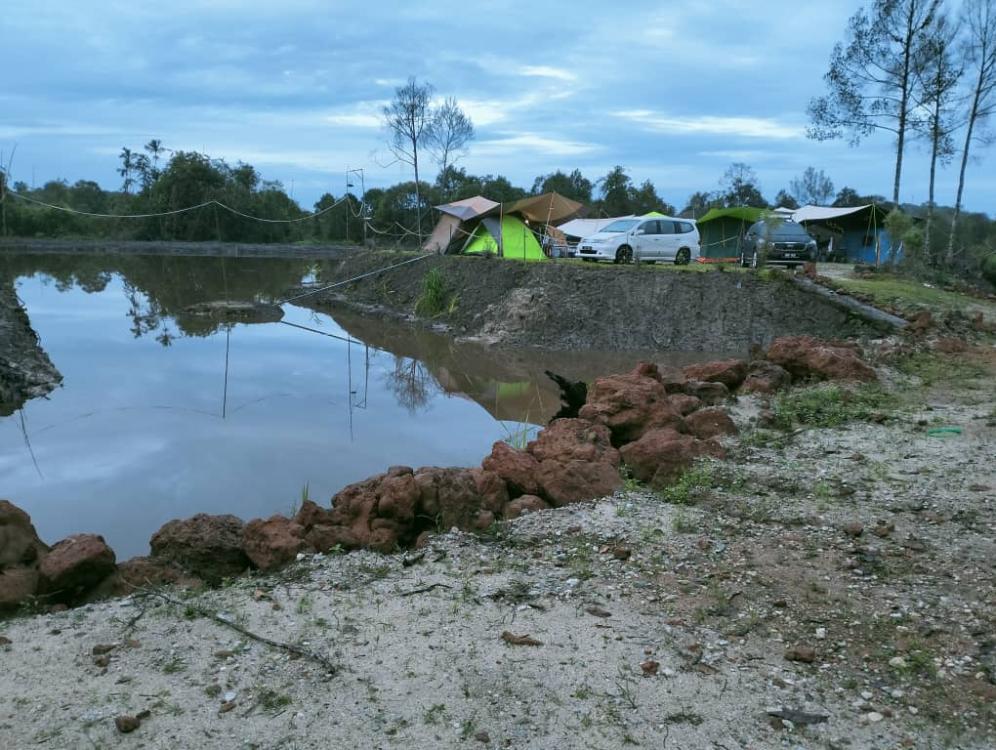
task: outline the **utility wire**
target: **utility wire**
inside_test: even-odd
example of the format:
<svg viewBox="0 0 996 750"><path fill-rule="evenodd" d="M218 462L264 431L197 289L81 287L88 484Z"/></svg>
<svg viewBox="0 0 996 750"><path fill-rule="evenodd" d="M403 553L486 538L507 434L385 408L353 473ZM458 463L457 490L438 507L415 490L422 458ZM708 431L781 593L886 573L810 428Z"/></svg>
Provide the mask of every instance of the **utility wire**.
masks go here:
<svg viewBox="0 0 996 750"><path fill-rule="evenodd" d="M276 302L275 304L280 305L329 290L368 277L403 266L424 260L435 255L434 253L425 254L385 267L361 274L342 281L337 282Z"/></svg>
<svg viewBox="0 0 996 750"><path fill-rule="evenodd" d="M63 206L54 205L14 192L7 191L7 195L24 201L67 213L96 218L129 219L138 219L164 217L192 211L214 205L241 217L265 223L288 224L306 221L320 216L336 207L346 199L342 198L321 210L297 219L271 219L249 215L213 199L193 206L163 212L140 214L108 214L87 212Z"/></svg>

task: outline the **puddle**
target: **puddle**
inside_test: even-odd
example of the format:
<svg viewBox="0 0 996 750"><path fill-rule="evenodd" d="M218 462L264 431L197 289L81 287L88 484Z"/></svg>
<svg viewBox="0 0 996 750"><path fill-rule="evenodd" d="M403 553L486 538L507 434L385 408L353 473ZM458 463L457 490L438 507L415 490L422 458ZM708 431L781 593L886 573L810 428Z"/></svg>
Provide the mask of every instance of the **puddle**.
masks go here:
<svg viewBox="0 0 996 750"><path fill-rule="evenodd" d="M559 392L543 370L580 380L630 368L641 358L676 364L709 359L716 355L513 351L456 343L448 337L354 314L325 315L284 304L282 319L251 323L183 313L190 305L227 300L271 302L303 279L316 280L311 262L261 259L22 255L0 257L0 283L14 283L41 345L65 380L48 398L31 400L17 413L0 419L0 493L30 513L42 538L51 543L73 532L101 533L121 558L148 553L147 540L166 521L199 513L232 513L245 518L291 513L304 495L324 504L340 487L396 465L476 465L496 439L518 439L534 425L545 423L559 408Z"/></svg>

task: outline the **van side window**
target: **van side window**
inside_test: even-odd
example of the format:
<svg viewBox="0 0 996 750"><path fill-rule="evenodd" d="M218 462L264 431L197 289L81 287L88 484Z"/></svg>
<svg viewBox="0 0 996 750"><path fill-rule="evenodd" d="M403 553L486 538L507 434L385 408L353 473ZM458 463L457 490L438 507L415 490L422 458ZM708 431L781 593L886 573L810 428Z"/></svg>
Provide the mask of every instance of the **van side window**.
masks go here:
<svg viewBox="0 0 996 750"><path fill-rule="evenodd" d="M675 222L667 220L660 220L659 223L661 226L660 234L675 234Z"/></svg>
<svg viewBox="0 0 996 750"><path fill-rule="evenodd" d="M655 234L659 234L660 232L658 228L659 221L648 221L641 224L641 229L643 233L648 235Z"/></svg>
<svg viewBox="0 0 996 750"><path fill-rule="evenodd" d="M693 227L690 223L686 222L678 222L679 229L679 233L689 233L693 231Z"/></svg>

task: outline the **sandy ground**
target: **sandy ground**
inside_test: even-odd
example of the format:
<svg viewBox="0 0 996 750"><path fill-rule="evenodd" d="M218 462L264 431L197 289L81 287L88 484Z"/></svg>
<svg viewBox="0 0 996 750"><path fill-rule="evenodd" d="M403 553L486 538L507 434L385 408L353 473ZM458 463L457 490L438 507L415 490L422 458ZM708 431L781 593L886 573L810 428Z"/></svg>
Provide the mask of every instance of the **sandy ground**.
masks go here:
<svg viewBox="0 0 996 750"><path fill-rule="evenodd" d="M752 429L757 403L742 399L734 411L746 432L727 460L706 465L690 491L665 498L635 487L597 503L529 515L480 537L454 532L438 535L422 557L366 553L307 557L277 576L246 578L212 592L136 596L56 614L0 622L0 747L89 748L450 748L981 748L996 747L995 585L996 422L991 375L926 386L897 374L894 385L907 399L885 420L785 434ZM330 659L335 669L245 636L206 614ZM129 735L116 729L115 717L149 713Z"/></svg>

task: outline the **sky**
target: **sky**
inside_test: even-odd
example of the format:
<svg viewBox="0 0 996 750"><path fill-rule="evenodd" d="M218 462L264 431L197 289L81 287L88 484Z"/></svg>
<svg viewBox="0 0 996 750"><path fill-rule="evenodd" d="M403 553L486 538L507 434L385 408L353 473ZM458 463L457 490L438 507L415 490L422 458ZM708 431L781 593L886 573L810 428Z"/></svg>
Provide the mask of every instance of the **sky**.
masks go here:
<svg viewBox="0 0 996 750"><path fill-rule="evenodd" d="M379 110L410 75L433 85L439 97L455 97L474 122L477 135L458 164L472 174L500 174L528 189L537 175L578 168L593 181L620 164L637 183L652 179L661 197L681 208L692 191L714 191L731 162L752 165L768 200L810 165L827 172L837 189L847 185L861 193L891 196L895 147L887 134L873 136L854 149L845 141L817 142L805 138L807 102L821 93L833 44L843 38L847 20L863 3L853 0L824 3L676 0L653 2L424 2L201 0L6 0L0 21L4 42L4 85L0 93L0 148L6 161L15 147L10 177L38 186L51 179L94 179L107 189L120 187L117 157L124 145L136 150L153 137L165 146L253 164L265 179L279 180L301 205L309 208L322 193L343 194L347 169L361 169L366 188L385 187L410 178L410 166L394 162L387 148ZM996 174L984 159L969 166L965 203L970 210L988 211L996 198ZM917 203L927 200L927 146L916 142L907 151L901 200ZM952 164L939 175L937 202L954 203L958 169Z"/></svg>

